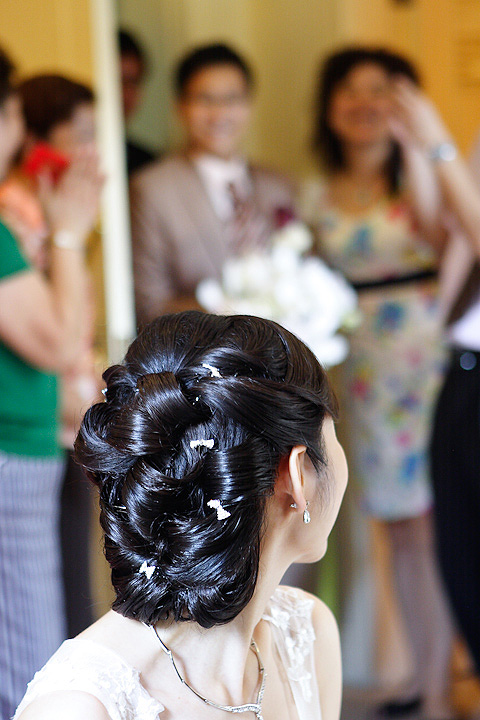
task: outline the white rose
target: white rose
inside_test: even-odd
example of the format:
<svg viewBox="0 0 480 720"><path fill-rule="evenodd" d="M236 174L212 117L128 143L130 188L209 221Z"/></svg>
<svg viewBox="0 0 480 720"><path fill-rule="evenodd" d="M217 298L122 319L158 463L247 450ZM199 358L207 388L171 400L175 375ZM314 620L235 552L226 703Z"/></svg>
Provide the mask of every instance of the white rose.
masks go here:
<svg viewBox="0 0 480 720"><path fill-rule="evenodd" d="M222 289L219 283L213 279L206 279L199 283L196 290L196 297L200 305L210 312L221 313L225 305L225 297Z"/></svg>
<svg viewBox="0 0 480 720"><path fill-rule="evenodd" d="M247 314L274 320L276 319L275 315L272 311L272 307L271 303L260 298L249 298L247 299L239 299L235 301L234 310L235 314Z"/></svg>
<svg viewBox="0 0 480 720"><path fill-rule="evenodd" d="M298 308L300 297L300 288L297 275L292 274L285 274L277 276L272 286L272 299L282 312L287 313L298 312Z"/></svg>
<svg viewBox="0 0 480 720"><path fill-rule="evenodd" d="M298 254L303 254L311 248L312 244L312 237L310 232L304 224L300 222L290 222L283 228L277 231L273 237L272 240L273 245L281 245L290 248Z"/></svg>
<svg viewBox="0 0 480 720"><path fill-rule="evenodd" d="M311 294L313 303L330 315L335 315L341 320L348 313L353 311L357 304L356 293L340 275L330 270L323 262L316 258L308 258L303 265L302 281Z"/></svg>
<svg viewBox="0 0 480 720"><path fill-rule="evenodd" d="M225 293L229 296L240 296L243 294L245 285L245 276L243 264L240 258L229 258L224 265L222 275L222 282Z"/></svg>
<svg viewBox="0 0 480 720"><path fill-rule="evenodd" d="M344 361L348 354L349 348L347 340L342 336L336 335L327 339L315 340L310 346L320 363L327 368L335 366Z"/></svg>
<svg viewBox="0 0 480 720"><path fill-rule="evenodd" d="M245 292L250 295L263 294L267 291L270 283L272 270L270 258L265 254L257 253L253 253L243 258L243 265L244 287Z"/></svg>
<svg viewBox="0 0 480 720"><path fill-rule="evenodd" d="M278 275L288 274L297 271L300 259L298 253L293 249L285 245L277 244L273 246L271 253L271 261L274 273Z"/></svg>

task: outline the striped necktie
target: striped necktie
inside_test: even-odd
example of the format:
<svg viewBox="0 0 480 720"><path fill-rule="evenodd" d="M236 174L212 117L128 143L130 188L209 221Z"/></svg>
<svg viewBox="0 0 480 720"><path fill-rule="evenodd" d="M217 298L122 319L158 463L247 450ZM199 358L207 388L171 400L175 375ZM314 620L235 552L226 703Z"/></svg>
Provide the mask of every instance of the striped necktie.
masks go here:
<svg viewBox="0 0 480 720"><path fill-rule="evenodd" d="M269 221L261 212L256 203L254 195L250 195L246 197L242 197L238 191L234 183L228 183L228 191L232 199L234 213L231 223L231 242L235 252L239 253L257 248L266 244L268 238L272 231Z"/></svg>

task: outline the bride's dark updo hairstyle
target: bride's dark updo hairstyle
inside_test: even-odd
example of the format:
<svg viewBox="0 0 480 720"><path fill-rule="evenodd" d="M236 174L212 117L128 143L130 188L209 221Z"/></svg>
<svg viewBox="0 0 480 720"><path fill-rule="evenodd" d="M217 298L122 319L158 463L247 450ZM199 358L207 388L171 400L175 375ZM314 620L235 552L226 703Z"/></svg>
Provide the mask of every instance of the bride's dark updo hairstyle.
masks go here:
<svg viewBox="0 0 480 720"><path fill-rule="evenodd" d="M218 316L191 311L159 317L145 328L130 347L122 364L112 366L103 374L107 385L105 402L94 405L86 413L76 443L76 456L100 490L101 522L105 535L105 552L112 569L112 581L117 595L113 607L123 615L152 625L162 619L191 620L206 628L232 620L249 602L256 586L266 499L273 494L279 463L295 445L306 445L308 454L319 475L319 490L327 486L321 428L326 416L336 416L336 405L325 374L312 352L297 338L274 322L249 316ZM217 499L230 517L218 520L217 511L207 503ZM194 444L198 440L213 440L213 447Z"/></svg>

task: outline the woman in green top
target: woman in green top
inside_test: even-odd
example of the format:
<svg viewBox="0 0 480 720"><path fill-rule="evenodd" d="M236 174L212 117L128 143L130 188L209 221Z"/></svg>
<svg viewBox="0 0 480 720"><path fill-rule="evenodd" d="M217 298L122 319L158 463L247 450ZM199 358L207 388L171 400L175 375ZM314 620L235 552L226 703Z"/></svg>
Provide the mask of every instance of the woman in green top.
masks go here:
<svg viewBox="0 0 480 720"><path fill-rule="evenodd" d="M0 678L0 720L11 717L33 672L37 671L64 638L64 613L60 579L58 536L58 494L63 462L57 443L57 403L56 374L68 368L76 356L81 341L86 277L83 256L84 242L96 218L101 181L94 152L87 151L73 160L55 189L47 176L41 179L44 208L53 232L48 277L31 267L10 231L0 222ZM20 102L12 84L12 64L0 50L0 178L4 177L22 139L23 125Z"/></svg>

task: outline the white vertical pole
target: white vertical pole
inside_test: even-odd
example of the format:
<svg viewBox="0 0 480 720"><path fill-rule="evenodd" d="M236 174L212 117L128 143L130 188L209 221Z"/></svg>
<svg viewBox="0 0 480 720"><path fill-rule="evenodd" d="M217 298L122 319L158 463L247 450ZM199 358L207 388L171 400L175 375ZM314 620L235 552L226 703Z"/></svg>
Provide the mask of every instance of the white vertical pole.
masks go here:
<svg viewBox="0 0 480 720"><path fill-rule="evenodd" d="M135 324L127 183L123 121L120 96L119 65L117 38L117 21L113 0L91 0L91 8L94 68L98 118L98 143L102 169L107 174L102 199L102 238L107 329L107 348L110 362L118 362L135 333Z"/></svg>

